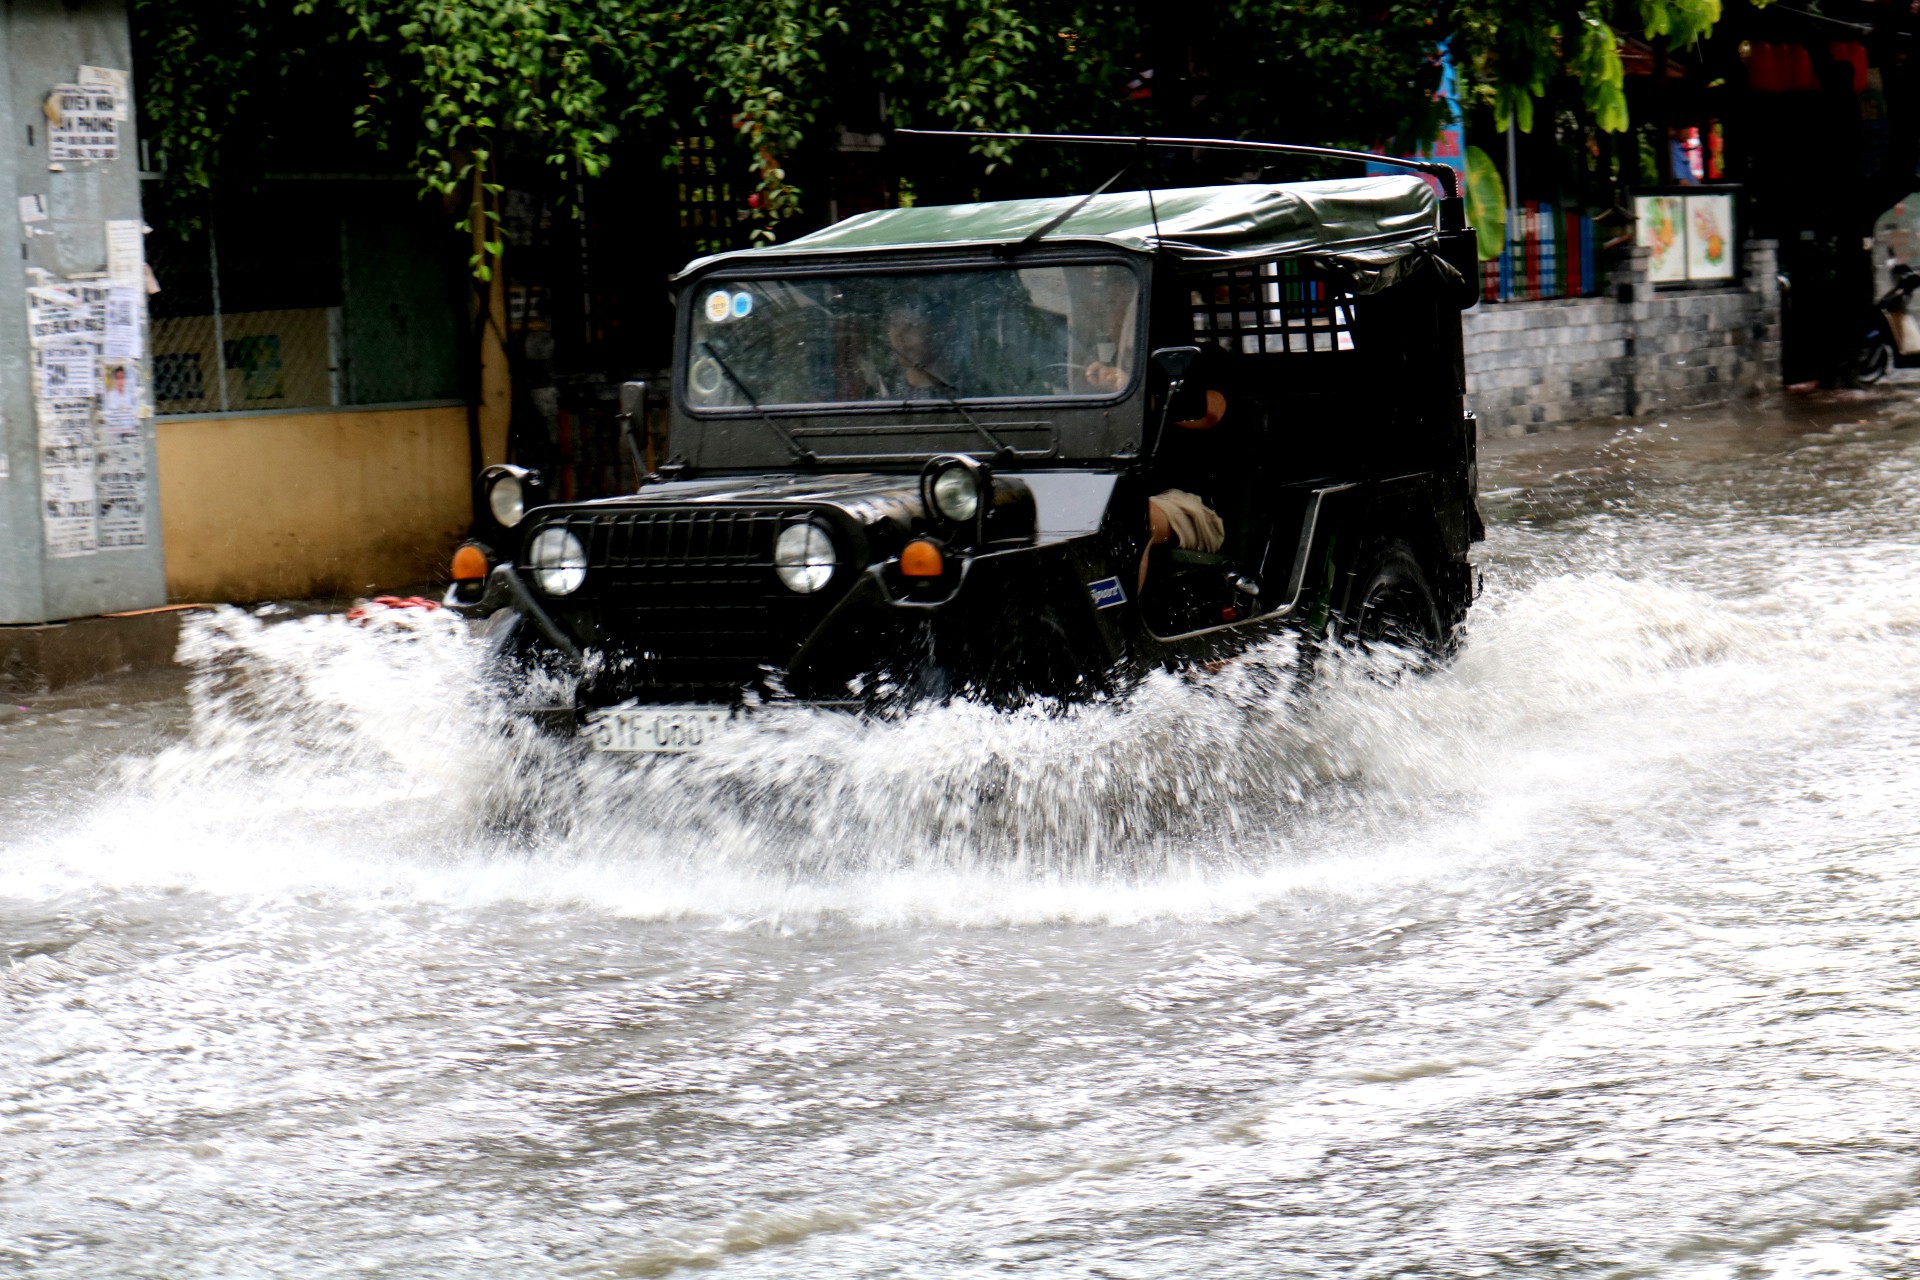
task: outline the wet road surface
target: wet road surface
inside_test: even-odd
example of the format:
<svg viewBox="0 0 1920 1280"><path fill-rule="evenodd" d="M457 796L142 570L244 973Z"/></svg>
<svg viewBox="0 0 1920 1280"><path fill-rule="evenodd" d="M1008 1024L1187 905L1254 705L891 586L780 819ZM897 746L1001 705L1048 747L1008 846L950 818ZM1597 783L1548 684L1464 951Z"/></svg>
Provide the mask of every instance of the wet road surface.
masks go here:
<svg viewBox="0 0 1920 1280"><path fill-rule="evenodd" d="M721 754L643 769L554 760L473 691L474 645L453 623L380 631L227 612L189 628L194 683L168 673L0 707L0 1274L30 1276L818 1276L1891 1277L1920 1275L1920 769L1920 405L1863 398L1490 445L1483 459L1486 591L1453 667L1398 684L1336 669L1296 706L1244 663L1203 688L1175 679L1058 720L948 707L893 727L800 716L763 725ZM492 834L478 817L516 775L576 820L523 841Z"/></svg>

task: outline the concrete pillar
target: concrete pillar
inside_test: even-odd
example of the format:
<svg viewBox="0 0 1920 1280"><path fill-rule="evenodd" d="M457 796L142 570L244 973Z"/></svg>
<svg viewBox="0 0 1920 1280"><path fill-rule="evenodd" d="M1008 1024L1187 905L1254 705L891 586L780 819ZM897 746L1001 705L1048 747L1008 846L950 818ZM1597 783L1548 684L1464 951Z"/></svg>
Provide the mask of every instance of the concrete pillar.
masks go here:
<svg viewBox="0 0 1920 1280"><path fill-rule="evenodd" d="M1621 362L1621 410L1627 417L1636 415L1647 409L1647 389L1654 381L1649 375L1647 353L1642 338L1642 325L1647 320L1654 289L1648 278L1649 249L1638 245L1623 246L1613 263L1608 278L1608 289L1614 300L1624 337L1624 350Z"/></svg>
<svg viewBox="0 0 1920 1280"><path fill-rule="evenodd" d="M128 17L123 0L14 0L0 11L0 251L0 306L0 623L44 622L164 604L164 570L156 496L151 361L147 359L145 274L138 234L141 216ZM39 359L29 325L29 288L76 302L60 322L43 324ZM125 331L105 315L131 300L134 358L110 357L100 338ZM92 379L58 398L58 378L77 378L89 352L96 357ZM128 391L109 394L105 372L119 364L128 378ZM81 87L49 110L49 99L62 84ZM110 229L120 233L119 250L109 258ZM126 92L110 88L116 72Z"/></svg>
<svg viewBox="0 0 1920 1280"><path fill-rule="evenodd" d="M1744 286L1757 302L1753 333L1756 367L1754 392L1761 393L1777 390L1782 381L1782 323L1777 240L1753 239L1742 244Z"/></svg>
<svg viewBox="0 0 1920 1280"><path fill-rule="evenodd" d="M1612 294L1618 302L1631 304L1644 301L1651 296L1652 286L1648 280L1649 250L1643 246L1630 244L1619 249L1607 269L1605 291Z"/></svg>

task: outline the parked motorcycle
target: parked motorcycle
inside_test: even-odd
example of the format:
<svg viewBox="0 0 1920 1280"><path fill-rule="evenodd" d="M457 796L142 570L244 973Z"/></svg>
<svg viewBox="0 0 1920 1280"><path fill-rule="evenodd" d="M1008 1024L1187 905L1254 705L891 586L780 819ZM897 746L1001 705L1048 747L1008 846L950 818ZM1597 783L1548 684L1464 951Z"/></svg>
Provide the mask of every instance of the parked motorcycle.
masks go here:
<svg viewBox="0 0 1920 1280"><path fill-rule="evenodd" d="M1908 304L1915 292L1920 290L1920 273L1903 262L1892 267L1892 287L1875 302L1860 349L1853 360L1847 378L1853 385L1864 386L1878 382L1891 368L1920 366L1920 320L1908 312Z"/></svg>

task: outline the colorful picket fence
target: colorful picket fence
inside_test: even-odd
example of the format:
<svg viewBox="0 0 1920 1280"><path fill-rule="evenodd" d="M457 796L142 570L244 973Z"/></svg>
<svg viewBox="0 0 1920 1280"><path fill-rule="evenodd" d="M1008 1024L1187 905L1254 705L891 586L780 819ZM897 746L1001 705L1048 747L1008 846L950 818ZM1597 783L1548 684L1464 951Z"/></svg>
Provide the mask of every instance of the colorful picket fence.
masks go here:
<svg viewBox="0 0 1920 1280"><path fill-rule="evenodd" d="M1595 243L1593 219L1577 212L1538 202L1528 202L1509 214L1507 249L1497 258L1481 262L1483 298L1490 301L1514 301L1585 296L1595 292Z"/></svg>

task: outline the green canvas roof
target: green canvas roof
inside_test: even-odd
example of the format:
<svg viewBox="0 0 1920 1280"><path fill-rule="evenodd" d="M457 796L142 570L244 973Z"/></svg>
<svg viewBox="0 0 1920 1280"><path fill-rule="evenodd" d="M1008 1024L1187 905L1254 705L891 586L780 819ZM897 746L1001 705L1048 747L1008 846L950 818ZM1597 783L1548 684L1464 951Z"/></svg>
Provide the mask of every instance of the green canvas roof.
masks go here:
<svg viewBox="0 0 1920 1280"><path fill-rule="evenodd" d="M1436 199L1428 182L1412 174L1285 184L1245 184L1100 194L1046 235L1045 243L1094 241L1137 252L1164 251L1197 263L1231 265L1299 255L1371 277L1430 247L1437 233ZM805 254L852 253L1013 243L1072 207L1083 197L1068 196L971 204L890 209L858 215L788 243L718 255L691 264L683 276L723 260L730 266Z"/></svg>

